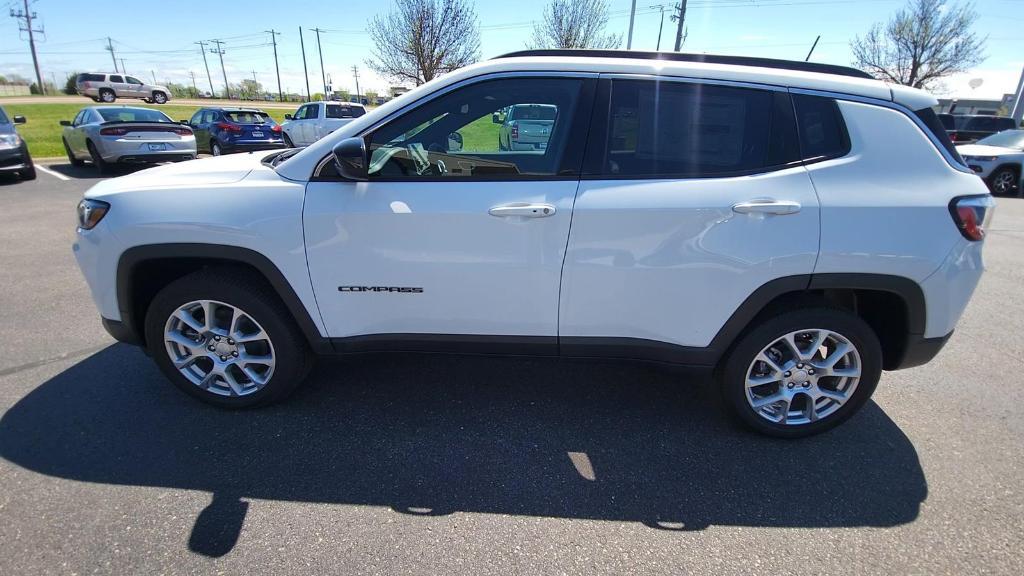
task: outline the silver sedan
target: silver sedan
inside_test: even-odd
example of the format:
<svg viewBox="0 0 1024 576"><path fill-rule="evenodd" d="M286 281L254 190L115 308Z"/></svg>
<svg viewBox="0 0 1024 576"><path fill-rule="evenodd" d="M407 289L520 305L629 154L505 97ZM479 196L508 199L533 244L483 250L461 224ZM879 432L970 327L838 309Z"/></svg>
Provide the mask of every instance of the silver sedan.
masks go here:
<svg viewBox="0 0 1024 576"><path fill-rule="evenodd" d="M100 173L105 172L110 165L119 163L136 164L183 161L194 159L197 153L195 137L190 127L174 121L162 112L148 108L115 106L97 106L83 108L72 121L60 121L63 128L63 144L71 165L82 166L85 160L90 160Z"/></svg>

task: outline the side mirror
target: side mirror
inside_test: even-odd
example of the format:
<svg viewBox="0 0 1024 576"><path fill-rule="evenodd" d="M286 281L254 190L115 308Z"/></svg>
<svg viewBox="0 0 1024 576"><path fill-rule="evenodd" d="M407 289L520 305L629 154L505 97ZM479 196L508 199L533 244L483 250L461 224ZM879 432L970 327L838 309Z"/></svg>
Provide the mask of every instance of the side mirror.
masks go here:
<svg viewBox="0 0 1024 576"><path fill-rule="evenodd" d="M492 113L492 123L500 124L502 121L500 115L501 114L497 112L493 112L495 113Z"/></svg>
<svg viewBox="0 0 1024 576"><path fill-rule="evenodd" d="M16 124L25 124L27 120L26 120L25 116L17 115L13 117L13 122Z"/></svg>
<svg viewBox="0 0 1024 576"><path fill-rule="evenodd" d="M447 152L458 152L462 151L463 147L463 136L458 132L453 132L448 135L447 142Z"/></svg>
<svg viewBox="0 0 1024 576"><path fill-rule="evenodd" d="M179 120L179 123L183 125L190 125L190 120Z"/></svg>
<svg viewBox="0 0 1024 576"><path fill-rule="evenodd" d="M333 147L332 151L337 169L340 175L351 180L366 181L368 172L367 151L364 138L352 137L341 141Z"/></svg>
<svg viewBox="0 0 1024 576"><path fill-rule="evenodd" d="M287 120L292 120L293 118L292 114L288 113L287 112L284 116L284 119Z"/></svg>
<svg viewBox="0 0 1024 576"><path fill-rule="evenodd" d="M58 123L62 126L71 126L71 122L67 120L62 120Z"/></svg>

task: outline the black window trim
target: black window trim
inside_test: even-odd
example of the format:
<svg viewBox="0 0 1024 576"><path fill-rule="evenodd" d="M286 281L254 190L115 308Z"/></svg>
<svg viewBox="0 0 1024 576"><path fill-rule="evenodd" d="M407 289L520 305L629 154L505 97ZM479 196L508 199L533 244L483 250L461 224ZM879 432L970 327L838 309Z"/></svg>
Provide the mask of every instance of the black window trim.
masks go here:
<svg viewBox="0 0 1024 576"><path fill-rule="evenodd" d="M583 83L579 100L569 127L570 132L569 141L573 141L573 132L589 131L592 118L591 113L596 96L598 79L601 75L596 72L570 72L553 70L543 71L524 70L484 74L459 81L415 100L389 114L382 119L352 136L364 138L390 122L436 99L462 88L488 81L515 78L543 78L556 79L577 78L592 81ZM410 179L375 179L370 182L446 182L450 183L471 182L518 182L541 181L579 181L589 142L587 134L577 134L577 141L581 142L580 165L575 174L529 175L502 175L458 177L439 176ZM321 171L332 161L331 154L326 154L316 165L310 182L348 182L344 177L321 175Z"/></svg>
<svg viewBox="0 0 1024 576"><path fill-rule="evenodd" d="M749 89L788 94L788 87L770 84L664 75L617 73L602 73L594 108L594 123L597 127L591 130L587 142L587 150L579 180L594 181L691 180L721 179L766 174L801 166L806 163L799 159L777 165L765 166L753 169L717 172L712 174L692 174L676 173L654 174L605 174L602 167L603 163L602 155L608 128L608 123L596 116L599 109L604 109L604 118L608 118L612 83L616 80L669 82Z"/></svg>

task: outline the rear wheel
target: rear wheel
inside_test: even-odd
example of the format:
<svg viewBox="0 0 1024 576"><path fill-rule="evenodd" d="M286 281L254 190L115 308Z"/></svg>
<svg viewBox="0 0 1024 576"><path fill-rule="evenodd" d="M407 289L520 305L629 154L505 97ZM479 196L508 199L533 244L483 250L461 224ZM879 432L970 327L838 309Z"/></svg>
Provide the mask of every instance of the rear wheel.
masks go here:
<svg viewBox="0 0 1024 576"><path fill-rule="evenodd" d="M222 156L223 152L219 143L215 141L211 141L210 147L212 156Z"/></svg>
<svg viewBox="0 0 1024 576"><path fill-rule="evenodd" d="M791 438L813 435L835 427L858 411L873 393L881 374L881 347L873 330L860 318L844 310L821 307L782 313L764 320L743 336L726 358L719 372L721 388L726 403L740 421L750 428L768 435Z"/></svg>
<svg viewBox="0 0 1024 576"><path fill-rule="evenodd" d="M105 161L100 154L92 141L87 141L87 148L92 162L99 174L103 175L109 172L110 164Z"/></svg>
<svg viewBox="0 0 1024 576"><path fill-rule="evenodd" d="M101 89L99 93L99 97L102 102L107 103L111 103L116 100L116 96L113 90L107 89Z"/></svg>
<svg viewBox="0 0 1024 576"><path fill-rule="evenodd" d="M999 194L1003 195L1012 193L1017 189L1019 178L1016 171L1010 167L1001 167L992 174L989 179L989 184L993 194Z"/></svg>
<svg viewBox="0 0 1024 576"><path fill-rule="evenodd" d="M148 349L162 371L180 389L205 402L227 408L245 408L281 400L305 378L311 366L311 357L302 334L280 302L259 277L244 270L225 268L200 271L173 282L156 295L147 312L145 330Z"/></svg>

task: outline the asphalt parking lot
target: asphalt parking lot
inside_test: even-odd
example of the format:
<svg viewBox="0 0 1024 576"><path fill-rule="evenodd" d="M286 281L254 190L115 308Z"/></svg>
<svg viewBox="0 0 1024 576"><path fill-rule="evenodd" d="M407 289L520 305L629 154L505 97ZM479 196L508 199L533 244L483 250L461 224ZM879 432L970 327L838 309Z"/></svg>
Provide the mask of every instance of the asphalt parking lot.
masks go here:
<svg viewBox="0 0 1024 576"><path fill-rule="evenodd" d="M72 256L74 205L96 178L90 170L54 164L34 182L0 181L4 220L0 238L0 574L353 573L378 574L1022 574L1024 564L1024 199L1000 198L986 253L988 271L950 344L934 362L922 368L885 374L873 401L852 420L830 433L800 441L775 441L736 429L717 406L713 389L670 370L642 364L441 356L369 356L345 362L321 362L309 382L285 404L257 411L225 412L194 402L168 384L140 350L114 343L105 333Z"/></svg>

